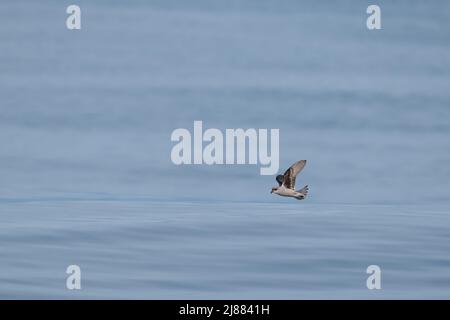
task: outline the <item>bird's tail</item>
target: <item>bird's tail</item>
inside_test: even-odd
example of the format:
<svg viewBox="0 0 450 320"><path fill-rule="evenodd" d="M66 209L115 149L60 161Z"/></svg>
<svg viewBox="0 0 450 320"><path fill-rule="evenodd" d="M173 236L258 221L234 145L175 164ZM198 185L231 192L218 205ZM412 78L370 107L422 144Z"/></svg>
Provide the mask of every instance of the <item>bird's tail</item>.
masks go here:
<svg viewBox="0 0 450 320"><path fill-rule="evenodd" d="M301 189L296 191L302 194L303 196L302 198L306 197L306 194L307 196L309 190L308 185L306 185Z"/></svg>

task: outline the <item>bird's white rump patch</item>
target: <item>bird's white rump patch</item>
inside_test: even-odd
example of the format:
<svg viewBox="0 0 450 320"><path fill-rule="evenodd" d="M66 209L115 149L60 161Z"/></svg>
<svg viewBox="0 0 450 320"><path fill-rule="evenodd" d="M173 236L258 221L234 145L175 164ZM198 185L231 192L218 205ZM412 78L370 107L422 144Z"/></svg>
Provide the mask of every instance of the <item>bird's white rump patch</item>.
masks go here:
<svg viewBox="0 0 450 320"><path fill-rule="evenodd" d="M225 135L221 130L214 128L209 128L203 132L203 121L194 121L193 132L193 136L188 129L182 128L175 129L171 135L171 141L178 143L172 147L171 155L171 159L173 163L177 165L186 164L205 164L209 165L218 164L248 164L261 165L260 172L261 175L272 175L278 172L279 166L279 129L256 129L250 128L246 130L242 129L225 129ZM270 133L270 144L269 141L269 131ZM204 141L208 144L203 145Z"/></svg>

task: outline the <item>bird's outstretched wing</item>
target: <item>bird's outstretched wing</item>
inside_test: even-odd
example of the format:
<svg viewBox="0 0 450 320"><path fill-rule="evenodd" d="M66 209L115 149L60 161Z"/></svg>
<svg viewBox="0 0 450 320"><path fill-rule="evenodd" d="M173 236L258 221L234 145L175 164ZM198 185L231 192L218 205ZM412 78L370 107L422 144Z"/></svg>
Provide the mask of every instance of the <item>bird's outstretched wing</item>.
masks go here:
<svg viewBox="0 0 450 320"><path fill-rule="evenodd" d="M294 189L295 187L295 183L296 177L301 170L303 169L306 164L306 160L300 160L295 163L288 169L286 171L283 176L283 183L282 183L286 188L290 189ZM281 179L279 180L277 175L277 180L279 183Z"/></svg>
<svg viewBox="0 0 450 320"><path fill-rule="evenodd" d="M284 181L284 175L278 175L277 174L276 179L280 187L283 183Z"/></svg>

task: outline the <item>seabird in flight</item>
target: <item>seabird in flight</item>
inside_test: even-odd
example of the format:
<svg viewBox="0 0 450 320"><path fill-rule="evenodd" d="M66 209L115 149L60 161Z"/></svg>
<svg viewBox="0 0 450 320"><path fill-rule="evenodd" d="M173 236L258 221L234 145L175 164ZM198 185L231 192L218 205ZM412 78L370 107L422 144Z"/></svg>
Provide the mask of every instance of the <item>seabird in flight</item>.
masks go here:
<svg viewBox="0 0 450 320"><path fill-rule="evenodd" d="M303 169L306 164L306 160L300 160L295 163L288 169L287 169L283 175L277 175L276 179L279 185L278 187L273 187L271 193L277 194L281 196L290 197L296 198L297 200L301 200L305 198L308 192L308 185L304 186L301 190L294 190L296 177L301 170Z"/></svg>

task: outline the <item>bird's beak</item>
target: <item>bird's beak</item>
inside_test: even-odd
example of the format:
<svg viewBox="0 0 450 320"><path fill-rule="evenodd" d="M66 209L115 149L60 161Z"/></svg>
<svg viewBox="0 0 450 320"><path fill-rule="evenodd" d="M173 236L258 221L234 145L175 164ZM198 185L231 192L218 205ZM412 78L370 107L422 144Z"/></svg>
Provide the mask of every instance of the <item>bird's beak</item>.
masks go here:
<svg viewBox="0 0 450 320"><path fill-rule="evenodd" d="M271 193L272 195L273 191L272 189L270 193Z"/></svg>

